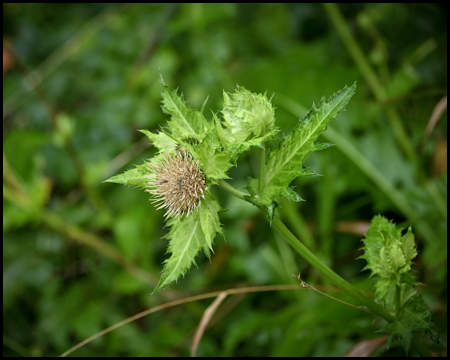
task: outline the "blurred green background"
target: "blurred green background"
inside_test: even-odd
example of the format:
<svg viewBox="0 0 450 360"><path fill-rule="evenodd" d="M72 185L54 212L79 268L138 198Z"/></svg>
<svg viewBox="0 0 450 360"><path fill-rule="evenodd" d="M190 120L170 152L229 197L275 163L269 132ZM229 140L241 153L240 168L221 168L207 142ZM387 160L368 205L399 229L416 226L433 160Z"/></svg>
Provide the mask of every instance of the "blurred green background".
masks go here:
<svg viewBox="0 0 450 360"><path fill-rule="evenodd" d="M318 4L163 4L141 5L91 4L3 4L3 356L56 356L97 332L143 310L195 294L243 286L299 284L291 275L300 273L310 285L330 285L273 232L256 208L235 198L218 188L210 189L228 211L220 214L226 238L217 238L211 262L201 253L195 266L172 287L151 295L158 281L167 246L162 211L156 211L142 190L101 182L150 158L156 151L138 129L158 131L167 119L160 107L160 73L169 86L180 89L191 106L198 109L209 95L205 116L222 108L222 90L231 91L238 85L273 96L278 124L286 135L313 104L357 80L357 92L337 121L333 121L322 139L337 145L312 155L305 164L325 176L297 179L293 184L306 202L294 203L280 201L280 216L294 233L340 275L363 290L373 289L363 260L356 260L370 218L380 213L404 227L412 225L419 251L415 267L421 291L430 307L442 340L440 346L426 342L435 354L446 354L447 316L447 6L431 4L387 4L326 6ZM367 339L380 339L379 324L371 316L308 290L263 292L231 296L218 308L197 349L198 356L342 356ZM184 304L160 311L115 330L74 352L77 356L187 356L194 332L211 299ZM257 176L257 152L249 151L230 172L232 185L245 188L247 176ZM367 352L376 355L405 355L398 342L388 349L382 340ZM329 288L331 294L349 303L354 300Z"/></svg>

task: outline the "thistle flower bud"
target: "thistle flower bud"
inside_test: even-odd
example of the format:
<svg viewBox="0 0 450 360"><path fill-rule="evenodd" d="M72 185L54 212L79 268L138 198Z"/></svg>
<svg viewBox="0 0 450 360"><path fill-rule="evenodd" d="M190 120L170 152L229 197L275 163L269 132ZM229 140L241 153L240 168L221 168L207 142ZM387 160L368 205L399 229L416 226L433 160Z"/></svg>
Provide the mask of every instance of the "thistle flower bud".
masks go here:
<svg viewBox="0 0 450 360"><path fill-rule="evenodd" d="M222 112L225 127L229 130L234 137L236 142L240 142L247 141L253 138L263 136L275 129L275 117L274 115L275 109L271 102L265 95L252 93L243 87L238 87L234 93L229 94L224 91L224 108Z"/></svg>
<svg viewBox="0 0 450 360"><path fill-rule="evenodd" d="M173 216L177 217L186 214L188 217L197 207L201 205L201 198L205 198L204 192L207 188L205 185L205 176L201 170L199 161L194 160L189 152L184 150L180 151L176 151L174 155L170 155L167 153L161 153L161 156L147 167L150 172L148 185L150 189L146 191L155 196L151 201L157 205L157 209L166 208L167 210L164 216L169 217Z"/></svg>

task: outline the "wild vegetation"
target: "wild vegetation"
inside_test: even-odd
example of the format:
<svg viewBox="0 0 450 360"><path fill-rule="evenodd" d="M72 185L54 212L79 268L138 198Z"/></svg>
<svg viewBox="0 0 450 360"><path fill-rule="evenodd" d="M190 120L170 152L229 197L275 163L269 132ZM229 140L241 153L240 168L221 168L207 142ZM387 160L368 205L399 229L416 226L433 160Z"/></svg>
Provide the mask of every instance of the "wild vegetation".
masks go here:
<svg viewBox="0 0 450 360"><path fill-rule="evenodd" d="M367 5L273 4L151 4L147 5L69 4L4 4L3 267L4 356L53 356L72 353L78 356L337 356L358 354L385 356L446 355L447 315L447 129L446 120L447 54L446 10L439 5L371 4Z"/></svg>

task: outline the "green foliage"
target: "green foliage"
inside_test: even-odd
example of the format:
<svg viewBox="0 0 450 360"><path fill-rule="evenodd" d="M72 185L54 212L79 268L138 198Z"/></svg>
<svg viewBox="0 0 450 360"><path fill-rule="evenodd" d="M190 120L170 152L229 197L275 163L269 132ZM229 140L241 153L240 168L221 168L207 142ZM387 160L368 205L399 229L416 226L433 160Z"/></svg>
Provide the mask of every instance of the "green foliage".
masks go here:
<svg viewBox="0 0 450 360"><path fill-rule="evenodd" d="M398 301L401 309L395 309L397 312L396 320L383 326L379 331L391 334L388 340L388 346L398 337L402 339L403 346L407 352L409 352L412 340L415 332L428 334L433 341L439 344L439 339L431 313L422 295L418 293L408 283L404 283L395 288L393 287L389 289L389 299L386 303L388 308L394 311L394 305Z"/></svg>
<svg viewBox="0 0 450 360"><path fill-rule="evenodd" d="M196 139L200 142L203 140L207 133L211 128L210 123L205 118L202 113L189 107L184 100L182 96L178 95L176 91L164 85L164 92L162 93L163 99L163 104L162 108L165 113L171 116L171 120L167 122L172 135L182 139ZM164 84L163 79L162 82Z"/></svg>
<svg viewBox="0 0 450 360"><path fill-rule="evenodd" d="M176 142L168 136L163 132L160 132L156 134L151 132L147 130L139 130L140 132L144 134L152 141L153 145L159 149L161 151L171 154L173 154L174 150L176 146Z"/></svg>
<svg viewBox="0 0 450 360"><path fill-rule="evenodd" d="M229 155L231 161L235 166L239 154L248 150L252 146L262 147L262 144L267 140L271 139L277 134L278 130L275 126L275 108L266 95L252 93L243 87L238 86L235 92L229 94L224 91L222 96L224 97L222 114L223 122L214 114L214 119L217 129L217 134L225 152Z"/></svg>
<svg viewBox="0 0 450 360"><path fill-rule="evenodd" d="M401 235L402 230L382 216L378 215L373 218L364 240L364 254L359 257L368 261L365 269L369 269L375 280L375 292L377 301L390 311L396 314L396 320L383 326L382 330L390 334L389 344L398 336L402 339L405 350L409 351L414 331L425 331L434 341L439 342L438 335L435 330L430 311L421 295L414 290L413 285L419 285L413 274L412 261L417 255L414 238L411 227L409 227L405 235Z"/></svg>
<svg viewBox="0 0 450 360"><path fill-rule="evenodd" d="M218 214L220 207L217 201L210 195L206 192L206 199L202 200L202 205L193 214L193 216L177 218L171 218L167 223L171 228L166 237L170 242L167 252L172 254L170 258L165 261L165 266L159 283L154 292L158 291L174 282L190 268L192 264L196 264L194 258L200 250L203 250L209 259L212 248L212 243L217 233L224 235L219 222Z"/></svg>
<svg viewBox="0 0 450 360"><path fill-rule="evenodd" d="M378 215L372 219L371 224L364 240L364 254L360 258L366 259L367 263L365 269L371 270L371 276L377 275L376 290L376 294L379 301L385 301L389 293L389 290L396 286L400 286L401 283L406 282L412 285L416 285L420 284L415 279L412 273L412 260L417 256L417 252L415 248L414 236L410 227L404 236L401 236L401 229L397 229L395 225L382 216Z"/></svg>
<svg viewBox="0 0 450 360"><path fill-rule="evenodd" d="M207 184L212 183L220 179L229 178L226 174L227 170L232 166L226 153L221 155L221 145L218 138L215 126L204 117L201 111L195 110L188 106L181 96L176 93L176 91L164 86L163 99L163 111L172 117L170 121L169 120L166 134L178 144L186 148L193 156L197 160L202 164L202 170L206 176L207 180Z"/></svg>
<svg viewBox="0 0 450 360"><path fill-rule="evenodd" d="M336 4L366 66L361 68L322 3L131 4L95 3L85 4L4 3L3 149L3 357L57 356L90 336L145 309L196 294L248 285L299 285L291 275L300 273L313 286L325 285L328 293L354 305L362 305L343 292L333 292L329 282L284 242L257 207L219 188L222 179L238 190L246 187L249 176L257 181L261 152L267 157L307 113L312 103L357 80L358 90L347 107L316 142L336 144L332 149L315 152L302 163L308 174L321 173L322 177L298 176L266 212L280 219L316 256L361 291L373 292L373 282L354 255L373 215L382 214L405 228L412 227L419 254L413 260L416 279L427 286L416 287L429 306L441 339L447 339L447 158L447 113L435 114L434 110L447 93L447 12L444 4ZM375 336L382 323L365 314L305 289L297 291L271 291L228 296L215 313L200 342L197 356L342 356ZM200 251L185 278L152 295L161 275L169 241L164 238L171 230L145 192L133 188L146 189L146 167L163 152L172 153L178 138L166 126L171 117L161 110L160 72L169 86L178 86L190 108L200 110L221 141L207 132L199 156L213 155L207 187L222 207L231 210L218 213L226 240L215 237L210 259ZM74 356L189 356L190 338L212 298L171 307L121 327L74 351ZM223 118L223 88L232 101L238 83L258 94L267 92L271 107L276 109L276 135L251 133L243 144L233 140ZM390 120L395 113L415 156L406 158ZM377 347L372 356L406 356L400 340ZM424 337L421 345L440 357L447 355L447 341L437 344ZM103 181L135 168L135 179L123 179L132 186L120 186ZM258 205L258 183L249 199ZM384 97L378 97L372 85L375 78ZM419 351L413 338L410 355L415 357ZM427 122L436 115L436 121L432 131ZM192 137L181 140L194 145L198 140Z"/></svg>
<svg viewBox="0 0 450 360"><path fill-rule="evenodd" d="M262 146L263 141L272 137L276 133L274 108L265 95L254 94L242 87L232 94L224 93L223 124L214 115L214 122L209 122L200 111L191 108L177 92L167 87L161 77L164 87L162 107L164 113L171 116L167 127L157 135L145 130L141 130L161 152L173 153L176 146L184 146L201 164L201 169L206 177L206 184L212 185L221 179L228 178L227 172L239 154L254 145ZM346 87L327 101L323 99L317 109L315 106L290 134L281 141L277 149L272 152L267 165L267 176L264 180L263 192L252 199L248 197L255 205L266 207L269 218L273 219L277 205L274 201L275 197L282 196L295 201L302 200L289 185L299 175L310 175L310 171L302 168L303 161L311 152L331 146L314 142L326 128L328 122L337 117L355 92L356 83L349 88ZM170 242L167 252L173 254L166 260L161 279L155 291L160 290L174 282L195 263L194 257L202 249L209 259L212 243L217 233L223 234L218 216L220 206L207 190L206 196L192 217L184 217L171 219L167 222L171 229L167 236ZM105 181L146 188L150 178L155 175L144 164ZM256 194L255 180L250 179L250 192Z"/></svg>
<svg viewBox="0 0 450 360"><path fill-rule="evenodd" d="M142 165L139 165L132 169L122 174L116 175L104 181L109 182L139 187L146 190L147 186L149 173L146 163Z"/></svg>
<svg viewBox="0 0 450 360"><path fill-rule="evenodd" d="M257 183L263 180L263 192L258 194L259 200L264 206L268 206L274 201L275 197L282 196L289 198L291 200L299 201L298 197L289 186L292 181L299 176L311 176L311 172L303 167L303 163L308 155L317 150L323 150L332 144L320 143L314 143L317 139L326 128L330 121L338 116L339 112L343 110L355 91L356 87L356 83L348 88L346 87L334 95L328 100L323 99L317 108L314 104L313 107L291 132L281 141L276 149L270 153L267 165L265 178L257 181L252 180L250 186L254 193L258 187Z"/></svg>

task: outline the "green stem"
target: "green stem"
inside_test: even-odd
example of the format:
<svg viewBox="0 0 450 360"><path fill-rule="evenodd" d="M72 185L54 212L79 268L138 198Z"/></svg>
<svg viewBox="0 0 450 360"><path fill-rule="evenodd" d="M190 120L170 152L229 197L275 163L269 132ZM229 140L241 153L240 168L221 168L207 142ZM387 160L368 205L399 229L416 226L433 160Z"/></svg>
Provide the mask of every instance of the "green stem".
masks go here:
<svg viewBox="0 0 450 360"><path fill-rule="evenodd" d="M281 220L276 215L273 219L272 224L283 237L294 249L298 253L307 261L331 281L349 295L357 300L379 316L390 322L395 320L394 316L385 309L363 294L359 290L339 276L328 267L318 258L290 232ZM246 201L245 197L247 194L234 188L234 187L222 180L219 180L218 185L232 194L245 201ZM264 214L266 209L259 208Z"/></svg>
<svg viewBox="0 0 450 360"><path fill-rule="evenodd" d="M265 149L264 147L260 149L259 156L259 168L258 187L258 195L261 196L263 192L265 185Z"/></svg>
<svg viewBox="0 0 450 360"><path fill-rule="evenodd" d="M249 194L239 190L235 188L234 187L223 180L219 180L217 184L225 190L229 192L233 195L241 199L242 200L246 201L245 196L248 196Z"/></svg>
<svg viewBox="0 0 450 360"><path fill-rule="evenodd" d="M291 233L280 219L276 215L273 219L272 224L283 237L294 249L298 253L308 262L322 273L326 277L346 293L364 305L379 316L390 322L395 320L391 313L360 292L360 291L337 274L328 267L310 251Z"/></svg>
<svg viewBox="0 0 450 360"><path fill-rule="evenodd" d="M258 188L258 195L261 197L263 193L266 184L265 183L266 173L265 162L266 158L265 151L264 142L263 142L260 149L259 150L259 167ZM266 133L265 125L263 123L262 125L261 134L259 135L264 136Z"/></svg>
<svg viewBox="0 0 450 360"><path fill-rule="evenodd" d="M401 290L400 285L398 285L396 286L395 303L395 314L397 318L399 317L401 306L400 300L401 298Z"/></svg>
<svg viewBox="0 0 450 360"><path fill-rule="evenodd" d="M310 249L314 251L316 247L314 239L308 227L307 223L303 217L298 211L294 202L292 202L286 199L280 199L280 210L283 216L282 217L287 221L289 225L294 231L297 237Z"/></svg>

